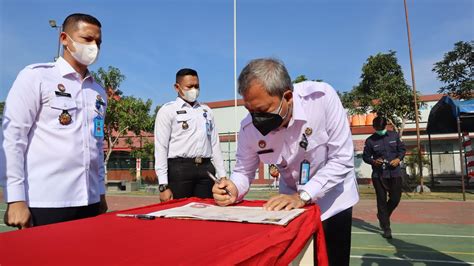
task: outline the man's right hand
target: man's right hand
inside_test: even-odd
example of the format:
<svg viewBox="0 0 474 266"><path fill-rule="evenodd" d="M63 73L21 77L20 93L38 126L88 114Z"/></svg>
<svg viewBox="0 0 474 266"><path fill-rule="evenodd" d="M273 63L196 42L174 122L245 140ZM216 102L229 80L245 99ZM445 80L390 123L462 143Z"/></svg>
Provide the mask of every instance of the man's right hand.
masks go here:
<svg viewBox="0 0 474 266"><path fill-rule="evenodd" d="M377 166L381 166L383 163L383 159L381 158L377 158L379 159L374 160L374 165Z"/></svg>
<svg viewBox="0 0 474 266"><path fill-rule="evenodd" d="M22 229L30 227L31 215L31 214L27 205L25 201L19 201L17 202L13 202L8 204L7 209L4 216L4 221L6 225L19 228L20 229Z"/></svg>
<svg viewBox="0 0 474 266"><path fill-rule="evenodd" d="M160 193L160 202L165 202L173 199L173 194L170 188L166 189L165 191L161 192Z"/></svg>
<svg viewBox="0 0 474 266"><path fill-rule="evenodd" d="M237 187L235 185L231 180L222 178L219 184L215 183L212 189L213 196L215 200L216 203L220 206L226 206L235 203L237 199L238 193ZM233 195L231 196L228 195L224 188L228 188L226 189Z"/></svg>

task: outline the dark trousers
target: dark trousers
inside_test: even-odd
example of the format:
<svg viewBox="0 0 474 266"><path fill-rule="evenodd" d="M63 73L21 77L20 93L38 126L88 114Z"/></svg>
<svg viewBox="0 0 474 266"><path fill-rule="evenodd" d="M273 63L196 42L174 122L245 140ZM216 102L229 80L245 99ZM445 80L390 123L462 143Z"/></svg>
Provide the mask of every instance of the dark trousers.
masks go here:
<svg viewBox="0 0 474 266"><path fill-rule="evenodd" d="M390 229L390 217L393 212L400 202L402 189L402 181L401 177L383 178L377 178L373 177L372 182L376 193L377 203L377 216L379 220L380 224L382 230ZM387 199L387 193L388 195L388 202Z"/></svg>
<svg viewBox="0 0 474 266"><path fill-rule="evenodd" d="M173 198L175 199L191 197L208 198L212 198L212 188L215 182L208 176L207 171L208 171L215 175L215 168L209 159L203 159L203 162L199 164L195 163L193 159L181 158L168 159L168 185L173 194Z"/></svg>
<svg viewBox="0 0 474 266"><path fill-rule="evenodd" d="M32 220L33 226L38 226L56 223L69 221L86 218L93 217L99 215L100 203L91 204L91 205L76 207L52 208L29 208L32 216Z"/></svg>
<svg viewBox="0 0 474 266"><path fill-rule="evenodd" d="M327 253L330 266L344 266L349 265L350 259L351 236L352 218L352 207L329 218L322 222L324 231L327 249Z"/></svg>

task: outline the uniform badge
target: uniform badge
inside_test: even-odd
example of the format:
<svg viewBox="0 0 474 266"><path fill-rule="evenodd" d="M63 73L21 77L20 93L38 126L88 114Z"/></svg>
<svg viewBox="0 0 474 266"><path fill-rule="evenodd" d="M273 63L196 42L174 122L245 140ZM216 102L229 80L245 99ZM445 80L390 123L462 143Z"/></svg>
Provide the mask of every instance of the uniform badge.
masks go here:
<svg viewBox="0 0 474 266"><path fill-rule="evenodd" d="M305 133L308 137L309 136L311 135L313 131L312 128L308 127L305 129Z"/></svg>
<svg viewBox="0 0 474 266"><path fill-rule="evenodd" d="M60 115L58 119L61 125L68 125L72 122L72 118L70 114L69 114L67 110L63 110L63 111Z"/></svg>
<svg viewBox="0 0 474 266"><path fill-rule="evenodd" d="M62 84L58 84L57 87L60 92L65 92L65 86Z"/></svg>
<svg viewBox="0 0 474 266"><path fill-rule="evenodd" d="M185 130L189 128L189 126L187 122L185 121L183 121L182 124L182 128Z"/></svg>
<svg viewBox="0 0 474 266"><path fill-rule="evenodd" d="M258 146L262 149L266 147L266 142L264 140L260 140L258 143Z"/></svg>

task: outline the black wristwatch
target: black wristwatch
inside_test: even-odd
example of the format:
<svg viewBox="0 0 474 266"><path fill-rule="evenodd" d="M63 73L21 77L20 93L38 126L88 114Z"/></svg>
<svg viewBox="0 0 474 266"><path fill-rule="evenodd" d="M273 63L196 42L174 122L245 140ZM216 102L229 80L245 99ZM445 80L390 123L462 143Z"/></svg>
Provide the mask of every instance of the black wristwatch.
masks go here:
<svg viewBox="0 0 474 266"><path fill-rule="evenodd" d="M168 189L168 185L166 184L161 184L158 186L159 192L163 192Z"/></svg>

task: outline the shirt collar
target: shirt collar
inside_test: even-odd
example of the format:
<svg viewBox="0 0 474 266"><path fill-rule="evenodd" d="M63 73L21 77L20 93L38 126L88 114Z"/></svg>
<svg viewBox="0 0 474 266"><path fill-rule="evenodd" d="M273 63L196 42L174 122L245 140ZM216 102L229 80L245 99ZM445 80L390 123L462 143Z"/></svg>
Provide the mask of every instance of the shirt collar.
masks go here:
<svg viewBox="0 0 474 266"><path fill-rule="evenodd" d="M69 75L73 75L78 74L74 68L62 57L59 57L56 62L56 65L59 69L59 71L62 77L65 77ZM92 77L90 74L89 70L88 69L85 77L84 80Z"/></svg>
<svg viewBox="0 0 474 266"><path fill-rule="evenodd" d="M184 108L182 107L186 106L193 108L196 108L200 106L200 103L196 100L195 104L192 106L187 102L180 97L179 96L176 98L176 102L179 107L180 108Z"/></svg>

